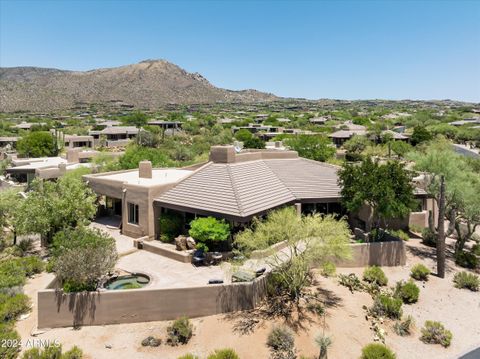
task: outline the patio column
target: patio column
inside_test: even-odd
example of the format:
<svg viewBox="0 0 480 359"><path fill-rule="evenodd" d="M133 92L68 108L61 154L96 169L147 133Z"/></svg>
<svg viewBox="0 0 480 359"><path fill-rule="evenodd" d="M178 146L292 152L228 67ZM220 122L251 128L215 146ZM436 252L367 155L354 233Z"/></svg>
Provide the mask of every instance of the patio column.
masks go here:
<svg viewBox="0 0 480 359"><path fill-rule="evenodd" d="M300 203L295 203L294 205L298 216L301 217L302 213L302 204Z"/></svg>

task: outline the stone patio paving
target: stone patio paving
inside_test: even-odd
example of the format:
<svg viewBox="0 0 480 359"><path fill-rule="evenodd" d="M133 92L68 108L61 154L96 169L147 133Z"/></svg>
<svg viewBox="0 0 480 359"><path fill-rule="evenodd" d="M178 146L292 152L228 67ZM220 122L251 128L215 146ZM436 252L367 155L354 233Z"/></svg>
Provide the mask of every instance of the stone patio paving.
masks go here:
<svg viewBox="0 0 480 359"><path fill-rule="evenodd" d="M92 222L89 226L93 228L97 228L111 235L115 239L116 243L117 251L120 256L130 253L136 250L133 245L133 238L120 234L119 226L121 221L121 217L101 217Z"/></svg>

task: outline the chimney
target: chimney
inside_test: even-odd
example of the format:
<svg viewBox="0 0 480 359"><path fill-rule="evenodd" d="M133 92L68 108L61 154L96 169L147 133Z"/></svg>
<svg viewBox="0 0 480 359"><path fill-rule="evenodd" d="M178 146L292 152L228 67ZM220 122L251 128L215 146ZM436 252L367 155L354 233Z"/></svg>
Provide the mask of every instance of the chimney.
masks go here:
<svg viewBox="0 0 480 359"><path fill-rule="evenodd" d="M68 163L78 163L79 161L79 152L82 150L79 148L75 149L71 149L67 150L66 158Z"/></svg>
<svg viewBox="0 0 480 359"><path fill-rule="evenodd" d="M235 162L235 158L236 152L234 146L228 145L224 146L212 146L210 150L210 156L209 160L215 163L233 163Z"/></svg>
<svg viewBox="0 0 480 359"><path fill-rule="evenodd" d="M64 163L62 163L58 165L59 171L61 175L62 173L62 175L66 173L66 164Z"/></svg>
<svg viewBox="0 0 480 359"><path fill-rule="evenodd" d="M149 161L143 161L139 162L139 178L147 178L151 179L152 177L152 163Z"/></svg>

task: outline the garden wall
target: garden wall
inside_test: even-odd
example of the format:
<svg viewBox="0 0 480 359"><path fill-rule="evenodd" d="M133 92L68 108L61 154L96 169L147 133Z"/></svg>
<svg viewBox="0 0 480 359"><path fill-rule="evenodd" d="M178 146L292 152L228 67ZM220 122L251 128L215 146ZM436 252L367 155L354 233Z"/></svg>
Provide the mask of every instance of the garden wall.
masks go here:
<svg viewBox="0 0 480 359"><path fill-rule="evenodd" d="M334 261L337 267L362 267L370 265L387 266L401 266L406 264L406 251L404 242L398 238L383 242L359 243L351 244L352 254L352 258L349 260L338 260Z"/></svg>
<svg viewBox="0 0 480 359"><path fill-rule="evenodd" d="M60 290L50 289L43 290L38 292L38 328L48 328L87 325L98 325L168 320L172 320L184 315L191 317L205 316L241 310L246 310L255 308L266 294L266 274L252 282L184 288L154 289L145 288L141 289L87 292L75 293L64 293Z"/></svg>

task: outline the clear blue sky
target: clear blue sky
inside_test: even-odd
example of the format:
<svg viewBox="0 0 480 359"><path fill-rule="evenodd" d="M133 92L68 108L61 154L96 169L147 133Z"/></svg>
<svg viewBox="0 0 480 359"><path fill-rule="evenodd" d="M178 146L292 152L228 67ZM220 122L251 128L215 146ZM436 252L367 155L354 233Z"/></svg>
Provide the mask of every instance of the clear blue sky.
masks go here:
<svg viewBox="0 0 480 359"><path fill-rule="evenodd" d="M217 86L232 89L253 88L289 97L359 99L381 98L392 99L442 99L446 98L480 102L480 1L294 1L204 1L40 1L0 0L0 67L37 66L76 70L87 70L100 67L111 67L133 63L146 59L166 59L192 72L199 72Z"/></svg>

